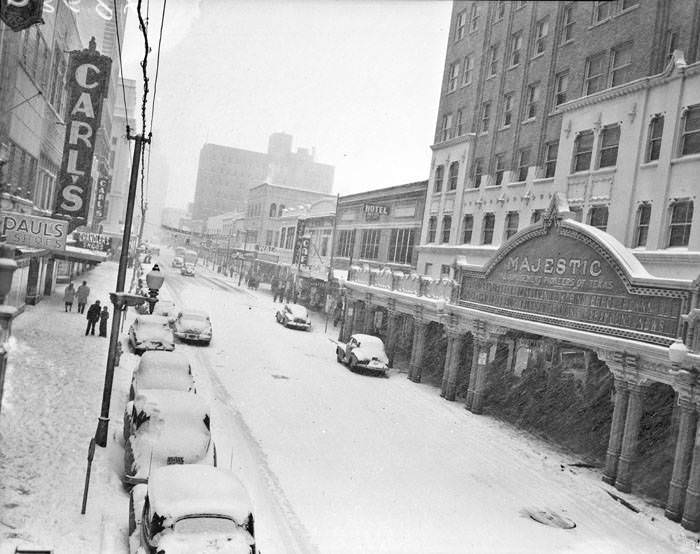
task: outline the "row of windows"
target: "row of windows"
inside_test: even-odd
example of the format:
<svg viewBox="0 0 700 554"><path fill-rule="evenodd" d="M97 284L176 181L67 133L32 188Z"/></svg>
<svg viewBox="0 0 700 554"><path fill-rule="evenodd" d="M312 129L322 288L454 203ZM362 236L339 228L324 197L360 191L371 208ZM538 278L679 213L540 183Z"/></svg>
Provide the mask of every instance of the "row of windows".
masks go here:
<svg viewBox="0 0 700 554"><path fill-rule="evenodd" d="M693 201L685 200L674 203L671 207L669 219L666 247L683 247L688 246L691 229L693 213ZM651 204L642 204L638 209L633 247L644 247L647 243L649 224L651 217ZM591 206L588 211L588 224L603 231L607 231L608 217L608 206ZM483 219L480 244L489 245L493 242L495 223L495 214L490 212L483 215ZM511 238L519 229L519 213L514 211L506 213L504 231L504 240ZM462 244L471 244L473 240L474 215L468 214L463 217L462 228ZM451 234L452 220L452 215L443 215L440 238L440 243L449 243ZM438 218L432 215L428 221L427 243L436 243ZM531 215L530 224L538 223L544 215L544 210L534 210ZM571 207L575 220L581 221L582 209L578 207Z"/></svg>
<svg viewBox="0 0 700 554"><path fill-rule="evenodd" d="M388 263L411 264L415 245L416 229L395 228L390 230L387 258ZM369 260L379 259L379 250L382 234L382 229L364 229L361 233L359 258ZM336 245L336 256L351 258L355 244L356 230L340 230Z"/></svg>
<svg viewBox="0 0 700 554"><path fill-rule="evenodd" d="M285 204L281 204L278 206L274 203L272 203L269 208L268 213L268 217L281 217L282 213L285 208ZM247 217L256 217L262 215L262 204L252 204L247 206Z"/></svg>
<svg viewBox="0 0 700 554"><path fill-rule="evenodd" d="M59 114L63 114L66 108L65 83L67 67L65 54L58 43L53 44L53 60L51 56L51 51L38 27L33 26L23 31L20 41L20 60L25 70L32 78L47 100Z"/></svg>

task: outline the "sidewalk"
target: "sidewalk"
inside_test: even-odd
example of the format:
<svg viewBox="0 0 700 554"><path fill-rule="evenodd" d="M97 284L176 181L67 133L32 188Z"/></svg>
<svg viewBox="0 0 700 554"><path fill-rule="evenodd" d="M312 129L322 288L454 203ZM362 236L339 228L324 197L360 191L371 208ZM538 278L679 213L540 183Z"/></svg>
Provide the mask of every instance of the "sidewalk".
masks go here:
<svg viewBox="0 0 700 554"><path fill-rule="evenodd" d="M56 294L35 306L30 306L14 323L0 424L0 554L13 553L16 546L52 549L56 553L99 552L127 552L128 495L121 486L120 476L122 465L121 427L123 403L136 357L124 349L120 365L115 370L108 444L106 449L96 448L86 515L80 514L89 442L95 431L100 410L108 345L108 339L97 336L85 336L86 319L84 314L64 312L62 285ZM86 280L91 289L88 305L98 299L112 310L107 293L115 288L117 263L106 262L80 277L74 284Z"/></svg>

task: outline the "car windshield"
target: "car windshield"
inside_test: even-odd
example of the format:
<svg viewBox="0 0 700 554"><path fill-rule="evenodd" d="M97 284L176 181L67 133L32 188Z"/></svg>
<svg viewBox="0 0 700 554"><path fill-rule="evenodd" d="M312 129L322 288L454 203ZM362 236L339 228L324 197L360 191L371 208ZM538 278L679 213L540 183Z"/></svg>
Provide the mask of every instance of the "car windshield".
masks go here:
<svg viewBox="0 0 700 554"><path fill-rule="evenodd" d="M182 534L223 534L240 532L241 528L237 525L235 521L227 517L210 515L203 516L192 516L181 519L176 522L174 526L175 532Z"/></svg>
<svg viewBox="0 0 700 554"><path fill-rule="evenodd" d="M141 326L146 329L160 329L167 328L167 323L164 323L160 321L141 321Z"/></svg>
<svg viewBox="0 0 700 554"><path fill-rule="evenodd" d="M360 347L370 353L375 354L383 354L384 352L383 344L380 339L371 340L373 338L366 338L360 341Z"/></svg>
<svg viewBox="0 0 700 554"><path fill-rule="evenodd" d="M296 305L289 305L290 312L295 316L297 317L301 317L305 318L307 317L307 313L306 309L302 306Z"/></svg>
<svg viewBox="0 0 700 554"><path fill-rule="evenodd" d="M183 320L196 321L206 321L208 320L208 316L206 314L185 312L186 313L182 313L181 317Z"/></svg>

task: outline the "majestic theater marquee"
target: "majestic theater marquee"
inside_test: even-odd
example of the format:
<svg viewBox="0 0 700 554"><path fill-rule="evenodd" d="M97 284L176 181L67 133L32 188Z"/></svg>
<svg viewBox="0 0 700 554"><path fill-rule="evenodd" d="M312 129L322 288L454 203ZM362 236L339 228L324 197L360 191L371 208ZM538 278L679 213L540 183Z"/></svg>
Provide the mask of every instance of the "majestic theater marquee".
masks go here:
<svg viewBox="0 0 700 554"><path fill-rule="evenodd" d="M669 345L677 335L680 316L686 308L689 295L688 290L671 286L648 276L632 274L633 264L628 263L598 236L589 232L580 224L566 220L554 224L553 218L548 218L541 226L523 231L505 245L484 270L463 270L459 304L468 307L518 318L663 345Z"/></svg>

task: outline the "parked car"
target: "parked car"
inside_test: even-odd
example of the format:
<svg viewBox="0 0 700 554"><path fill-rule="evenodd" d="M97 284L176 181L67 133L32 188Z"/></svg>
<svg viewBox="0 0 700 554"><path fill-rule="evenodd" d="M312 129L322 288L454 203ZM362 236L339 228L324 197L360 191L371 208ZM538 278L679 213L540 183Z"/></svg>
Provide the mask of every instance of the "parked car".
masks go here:
<svg viewBox="0 0 700 554"><path fill-rule="evenodd" d="M170 351L174 350L174 337L167 318L162 316L141 314L137 316L129 328L128 335L130 344L135 353L140 354L148 350L165 350Z"/></svg>
<svg viewBox="0 0 700 554"><path fill-rule="evenodd" d="M374 336L362 334L356 334L351 336L347 344L341 343L337 343L336 352L337 361L348 365L351 370L361 369L385 375L389 369L388 364L388 358L385 352L383 341L379 338Z"/></svg>
<svg viewBox="0 0 700 554"><path fill-rule="evenodd" d="M173 268L180 268L184 265L184 260L182 256L175 256L172 261L171 264Z"/></svg>
<svg viewBox="0 0 700 554"><path fill-rule="evenodd" d="M194 341L201 342L208 345L211 341L212 337L212 325L209 315L204 312L196 310L184 310L178 314L173 323L174 336L181 340Z"/></svg>
<svg viewBox="0 0 700 554"><path fill-rule="evenodd" d="M168 465L193 463L216 466L217 462L216 448L211 436L209 410L201 397L189 392L151 389L140 392L134 399L128 437L125 441L124 466L124 484L129 485L147 482L150 473L153 469Z"/></svg>
<svg viewBox="0 0 700 554"><path fill-rule="evenodd" d="M282 324L286 327L290 327L307 330L310 330L311 326L311 321L306 308L298 304L285 303L282 307L278 309L275 316L278 323Z"/></svg>
<svg viewBox="0 0 700 554"><path fill-rule="evenodd" d="M166 553L181 552L204 554L215 552L255 554L254 516L251 500L244 486L234 474L227 470L199 465L179 465L159 468L153 471L147 485L137 485L131 491L129 509L129 532L132 552Z"/></svg>
<svg viewBox="0 0 700 554"><path fill-rule="evenodd" d="M178 309L174 302L167 300L159 300L155 304L154 308L153 315L158 315L163 316L169 318L175 318L178 312Z"/></svg>
<svg viewBox="0 0 700 554"><path fill-rule="evenodd" d="M195 276L195 268L194 264L190 263L184 263L182 267L181 268L181 275L186 276Z"/></svg>

